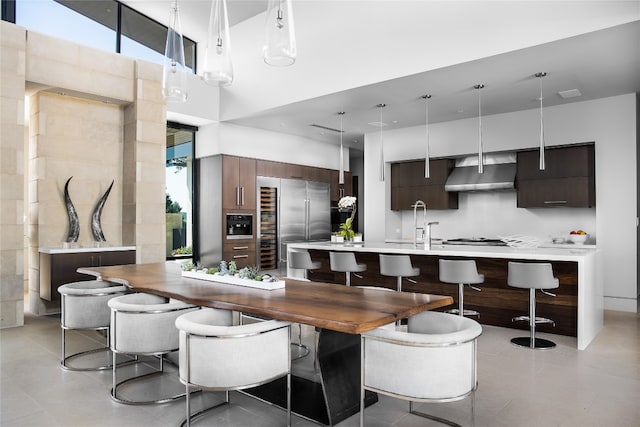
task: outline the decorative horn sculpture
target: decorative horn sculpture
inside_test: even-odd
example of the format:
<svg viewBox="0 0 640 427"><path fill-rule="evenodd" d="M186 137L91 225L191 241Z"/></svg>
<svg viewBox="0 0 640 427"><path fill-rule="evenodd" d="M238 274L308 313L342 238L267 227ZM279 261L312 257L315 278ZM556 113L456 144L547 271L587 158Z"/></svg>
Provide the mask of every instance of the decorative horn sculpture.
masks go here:
<svg viewBox="0 0 640 427"><path fill-rule="evenodd" d="M92 217L91 228L92 226L92 233L94 237L97 242L105 242L106 240L102 231L100 219L103 207L113 186L114 182L112 179L112 183L100 199L93 210Z"/></svg>
<svg viewBox="0 0 640 427"><path fill-rule="evenodd" d="M79 225L78 216L74 206L70 198L68 190L68 186L70 181L73 177L69 177L65 184L64 191L64 198L69 220L69 229L67 238L65 242L77 242L79 234Z"/></svg>

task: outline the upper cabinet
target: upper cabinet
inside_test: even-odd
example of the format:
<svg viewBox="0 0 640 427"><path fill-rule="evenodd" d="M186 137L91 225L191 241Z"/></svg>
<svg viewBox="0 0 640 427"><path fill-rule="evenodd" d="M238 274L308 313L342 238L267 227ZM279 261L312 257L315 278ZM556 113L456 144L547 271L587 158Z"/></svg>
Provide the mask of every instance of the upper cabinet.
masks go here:
<svg viewBox="0 0 640 427"><path fill-rule="evenodd" d="M345 171L344 174L344 184L339 184L339 171L333 170L330 173L330 187L331 201L339 201L342 197L346 196L350 196L354 195L353 192L352 173Z"/></svg>
<svg viewBox="0 0 640 427"><path fill-rule="evenodd" d="M588 144L567 147L547 148L545 152L545 170L539 170L539 149L517 152L517 173L516 177L517 197L517 206L521 208L554 207L595 207L595 159L594 144Z"/></svg>
<svg viewBox="0 0 640 427"><path fill-rule="evenodd" d="M454 159L441 159L437 160L430 160L430 178L424 178L424 160L396 163L391 164L391 210L411 210L416 200L421 200L426 203L428 209L444 210L445 209L458 209L458 192L446 192L444 188L448 176L455 165Z"/></svg>
<svg viewBox="0 0 640 427"><path fill-rule="evenodd" d="M329 182L330 178L330 170L322 168L272 161L264 160L257 160L257 176L281 178L294 179L300 179L310 181L325 182Z"/></svg>
<svg viewBox="0 0 640 427"><path fill-rule="evenodd" d="M223 183L222 188L223 198L222 196L223 209L256 210L256 160L252 159L225 155L222 159Z"/></svg>

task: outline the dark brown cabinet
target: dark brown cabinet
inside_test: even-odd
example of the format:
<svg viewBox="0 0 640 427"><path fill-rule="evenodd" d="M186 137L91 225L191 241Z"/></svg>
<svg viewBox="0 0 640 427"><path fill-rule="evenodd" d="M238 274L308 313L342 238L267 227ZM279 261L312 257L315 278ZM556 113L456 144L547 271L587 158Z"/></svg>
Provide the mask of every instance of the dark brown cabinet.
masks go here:
<svg viewBox="0 0 640 427"><path fill-rule="evenodd" d="M444 187L449 174L455 165L454 160L448 159L430 160L430 178L424 178L424 160L396 163L391 164L391 210L411 210L416 200L423 200L429 209L441 210L458 208L458 192L446 192Z"/></svg>
<svg viewBox="0 0 640 427"><path fill-rule="evenodd" d="M292 179L301 179L309 181L324 182L329 182L332 170L321 168L301 165L291 164L281 162L262 160L257 160L257 176Z"/></svg>
<svg viewBox="0 0 640 427"><path fill-rule="evenodd" d="M539 149L517 152L517 173L516 177L517 197L517 207L522 208L555 207L595 207L595 152L593 143L577 146L550 148L545 149L545 170L539 170Z"/></svg>
<svg viewBox="0 0 640 427"><path fill-rule="evenodd" d="M269 177L273 177L284 178L286 175L286 163L264 160L257 160L257 176Z"/></svg>
<svg viewBox="0 0 640 427"><path fill-rule="evenodd" d="M247 266L252 266L256 265L256 245L254 241L249 240L245 241L241 241L225 243L223 249L223 259L228 262L235 261L238 268L243 268Z"/></svg>
<svg viewBox="0 0 640 427"><path fill-rule="evenodd" d="M222 177L223 181L222 192L222 201L224 209L256 210L256 160L254 159L230 156L223 156L222 163Z"/></svg>
<svg viewBox="0 0 640 427"><path fill-rule="evenodd" d="M45 300L52 301L60 300L60 296L57 291L58 287L64 284L79 281L94 280L95 276L90 276L76 272L78 268L134 264L136 263L136 251L132 249L122 250L95 251L87 252L83 251L75 252L63 251L55 253L45 252L40 252L39 257L39 273L40 297Z"/></svg>
<svg viewBox="0 0 640 427"><path fill-rule="evenodd" d="M330 178L330 197L331 201L339 201L342 197L347 196L353 196L352 173L345 171L344 174L344 184L342 185L339 184L339 171L332 170Z"/></svg>

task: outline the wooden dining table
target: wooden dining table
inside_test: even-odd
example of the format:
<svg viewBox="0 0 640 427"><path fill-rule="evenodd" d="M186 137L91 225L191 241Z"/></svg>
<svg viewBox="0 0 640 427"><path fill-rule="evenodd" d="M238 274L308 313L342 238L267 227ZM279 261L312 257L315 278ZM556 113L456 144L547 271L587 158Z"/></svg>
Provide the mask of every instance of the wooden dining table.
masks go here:
<svg viewBox="0 0 640 427"><path fill-rule="evenodd" d="M183 277L180 266L174 262L79 268L78 272L125 285L133 291L149 293L176 299L196 305L228 310L314 326L319 329L317 362L319 373L318 380L292 376L292 412L325 425L333 425L358 412L360 391L360 345L359 334L404 319L421 312L435 309L452 304L454 299L448 296L403 292L394 292L324 283L285 279L285 288L268 290ZM252 389L253 395L284 407L284 392L286 384L273 384ZM378 400L377 396L371 392L366 398L368 405Z"/></svg>

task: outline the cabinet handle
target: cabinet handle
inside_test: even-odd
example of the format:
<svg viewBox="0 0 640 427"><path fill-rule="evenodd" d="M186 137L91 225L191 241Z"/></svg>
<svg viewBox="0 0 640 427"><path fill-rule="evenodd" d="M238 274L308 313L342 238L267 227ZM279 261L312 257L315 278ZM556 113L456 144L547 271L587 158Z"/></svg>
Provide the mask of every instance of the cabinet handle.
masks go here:
<svg viewBox="0 0 640 427"><path fill-rule="evenodd" d="M248 250L248 246L236 246L238 247L233 247L233 250Z"/></svg>
<svg viewBox="0 0 640 427"><path fill-rule="evenodd" d="M340 198L344 197L344 188L340 188L339 191L339 196Z"/></svg>
<svg viewBox="0 0 640 427"><path fill-rule="evenodd" d="M565 204L568 202L565 200L554 200L550 201L544 201L544 204Z"/></svg>
<svg viewBox="0 0 640 427"><path fill-rule="evenodd" d="M241 187L241 205L244 206L245 204L245 194L244 187Z"/></svg>
<svg viewBox="0 0 640 427"><path fill-rule="evenodd" d="M244 258L248 258L249 255L234 255L233 258L235 259Z"/></svg>

